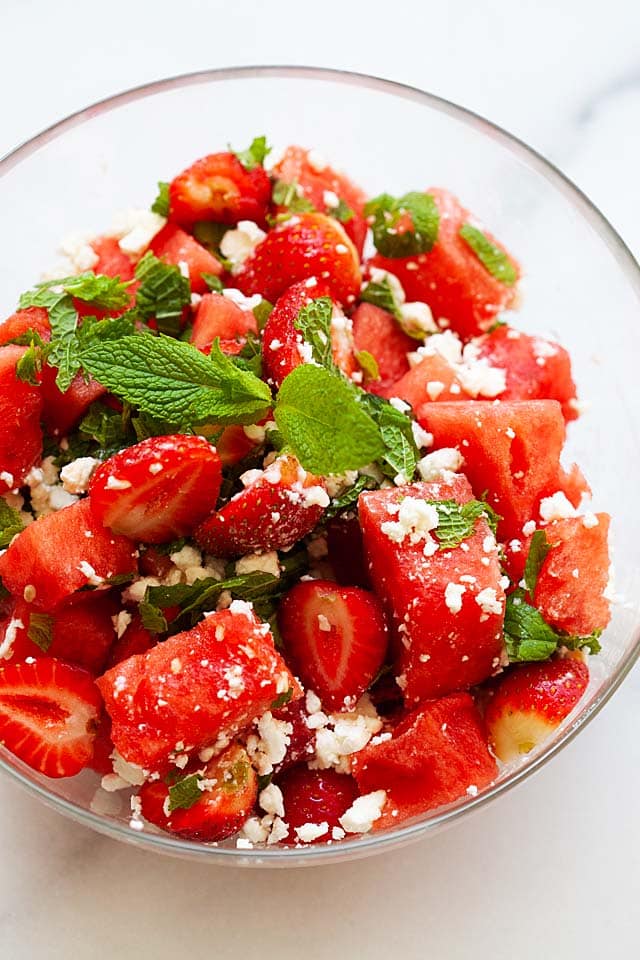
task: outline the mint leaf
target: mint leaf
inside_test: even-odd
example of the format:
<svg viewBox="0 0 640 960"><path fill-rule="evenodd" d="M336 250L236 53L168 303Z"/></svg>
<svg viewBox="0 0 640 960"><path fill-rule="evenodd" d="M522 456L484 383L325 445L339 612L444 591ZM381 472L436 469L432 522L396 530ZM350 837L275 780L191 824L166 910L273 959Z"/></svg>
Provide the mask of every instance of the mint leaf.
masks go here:
<svg viewBox="0 0 640 960"><path fill-rule="evenodd" d="M313 205L300 191L300 187L297 181L287 182L280 180L276 180L272 190L272 201L275 205L285 207L292 213L296 213L311 212L315 209Z"/></svg>
<svg viewBox="0 0 640 960"><path fill-rule="evenodd" d="M224 288L224 286L219 276L206 272L202 272L201 276L210 291L221 293Z"/></svg>
<svg viewBox="0 0 640 960"><path fill-rule="evenodd" d="M202 613L215 608L218 600L223 591L229 591L234 598L254 603L257 612L259 607L270 606L271 599L285 591L289 584L289 578L282 579L267 573L254 572L247 574L228 577L219 581L212 578L203 578L190 585L178 584L167 586L149 587L146 592L144 603L153 609L146 610L146 614L149 618L153 611L175 606L180 607L180 613L174 620L188 619L191 625L197 622Z"/></svg>
<svg viewBox="0 0 640 960"><path fill-rule="evenodd" d="M490 240L482 231L468 223L464 223L459 231L459 235L473 251L477 257L492 276L507 286L513 286L517 280L517 272L514 265L505 252Z"/></svg>
<svg viewBox="0 0 640 960"><path fill-rule="evenodd" d="M266 136L259 136L254 139L248 149L243 151L232 151L240 162L248 171L253 170L256 166L263 165L266 157L272 150L267 144Z"/></svg>
<svg viewBox="0 0 640 960"><path fill-rule="evenodd" d="M151 211L165 218L169 216L170 203L169 198L169 182L159 181L158 184L158 194L151 206Z"/></svg>
<svg viewBox="0 0 640 960"><path fill-rule="evenodd" d="M169 797L169 803L168 808L170 813L178 809L189 809L195 805L203 796L203 791L199 788L200 778L197 774L192 774L180 780L168 787Z"/></svg>
<svg viewBox="0 0 640 960"><path fill-rule="evenodd" d="M284 379L277 396L274 417L279 430L287 445L297 457L305 469L321 475L340 474L349 469L357 469L379 458L384 452L384 445L378 427L364 407L357 392L344 380L323 367L303 363L295 369Z"/></svg>
<svg viewBox="0 0 640 960"><path fill-rule="evenodd" d="M49 318L51 329L51 339L47 353L46 359L49 364L58 368L56 383L60 391L64 393L69 387L80 368L80 364L76 334L78 318L71 296L63 293L48 309Z"/></svg>
<svg viewBox="0 0 640 960"><path fill-rule="evenodd" d="M36 386L40 385L40 374L43 366L46 360L47 348L32 343L18 361L16 365L16 375L19 380L30 384Z"/></svg>
<svg viewBox="0 0 640 960"><path fill-rule="evenodd" d="M368 302L389 312L398 320L401 315L400 310L395 298L393 290L387 276L380 282L369 282L362 291L360 297L361 301Z"/></svg>
<svg viewBox="0 0 640 960"><path fill-rule="evenodd" d="M375 247L383 255L390 258L402 258L430 251L437 239L439 226L439 212L434 199L430 194L418 192L409 192L398 199L388 194L383 194L369 201L365 207L365 215L373 218L372 228ZM399 232L398 227L404 228L404 218L408 215L411 221L412 228Z"/></svg>
<svg viewBox="0 0 640 960"><path fill-rule="evenodd" d="M111 450L116 451L130 444L127 437L127 432L122 414L97 401L91 405L78 427L78 432L96 442L98 446L106 451Z"/></svg>
<svg viewBox="0 0 640 960"><path fill-rule="evenodd" d="M518 588L507 597L504 624L505 644L510 662L518 662L546 660L561 646L573 650L587 648L593 655L601 650L599 641L602 631L598 630L586 637L571 636L555 629L546 622L540 611L525 601L525 590Z"/></svg>
<svg viewBox="0 0 640 960"><path fill-rule="evenodd" d="M259 332L263 331L267 321L274 308L274 306L267 300L263 298L260 303L255 306L252 311L256 320L257 325Z"/></svg>
<svg viewBox="0 0 640 960"><path fill-rule="evenodd" d="M603 631L602 629L597 629L591 635L584 637L564 637L561 644L572 650L579 649L588 649L590 655L595 655L601 652L601 645L599 641Z"/></svg>
<svg viewBox="0 0 640 960"><path fill-rule="evenodd" d="M75 276L45 281L20 297L20 307L39 306L48 308L55 305L65 293L66 294L89 304L100 310L117 310L125 308L129 304L128 282L120 282L119 278L115 278L87 271Z"/></svg>
<svg viewBox="0 0 640 960"><path fill-rule="evenodd" d="M254 423L266 414L271 403L270 389L253 374L240 369L221 352L218 341L214 343L209 358L189 344L161 335L141 334L116 340L91 343L82 353L82 363L85 369L110 391L152 417L174 424L184 431L208 420L222 425Z"/></svg>
<svg viewBox="0 0 640 960"><path fill-rule="evenodd" d="M353 219L354 215L353 211L342 198L339 198L339 202L337 206L329 209L328 214L342 223L346 223Z"/></svg>
<svg viewBox="0 0 640 960"><path fill-rule="evenodd" d="M259 379L262 375L262 343L261 339L250 331L246 335L246 340L240 352L233 357L233 361L243 369L247 369Z"/></svg>
<svg viewBox="0 0 640 960"><path fill-rule="evenodd" d="M138 609L143 626L150 632L156 634L165 633L168 629L168 623L160 608L146 600L142 600L138 605Z"/></svg>
<svg viewBox="0 0 640 960"><path fill-rule="evenodd" d="M22 531L23 527L23 522L18 512L11 508L3 497L0 497L0 549L5 549L11 542L14 537Z"/></svg>
<svg viewBox="0 0 640 960"><path fill-rule="evenodd" d="M132 335L137 331L131 313L126 313L117 317L98 320L93 317L85 317L82 324L75 332L80 350L96 340L113 340Z"/></svg>
<svg viewBox="0 0 640 960"><path fill-rule="evenodd" d="M175 336L179 334L183 310L191 302L191 289L189 279L183 276L178 266L166 263L156 257L152 252L148 251L136 266L135 277L141 282L136 295L136 312L145 320L155 318L160 332Z"/></svg>
<svg viewBox="0 0 640 960"><path fill-rule="evenodd" d="M365 490L376 488L376 484L372 477L363 475L358 477L354 484L338 497L333 499L330 504L325 513L325 517L328 518L335 516L343 511L356 507L360 494Z"/></svg>
<svg viewBox="0 0 640 960"><path fill-rule="evenodd" d="M333 309L333 303L330 297L320 297L301 308L294 322L294 326L302 335L303 340L311 346L313 359L322 366L332 369L336 369L332 357L331 324Z"/></svg>
<svg viewBox="0 0 640 960"><path fill-rule="evenodd" d="M365 380L370 381L378 380L380 375L378 363L373 355L368 351L363 350L359 351L355 351L355 356L356 360L365 374Z"/></svg>
<svg viewBox="0 0 640 960"><path fill-rule="evenodd" d="M480 518L487 519L487 505L482 501L474 500L461 504L452 499L440 501L426 501L434 506L438 514L438 527L433 531L440 544L440 550L446 550L458 547L465 540L472 536L475 530L476 521Z"/></svg>
<svg viewBox="0 0 640 960"><path fill-rule="evenodd" d="M531 596L533 595L537 582L540 571L549 552L552 548L548 541L545 530L536 530L533 535L530 544L524 572L524 579L527 590Z"/></svg>
<svg viewBox="0 0 640 960"><path fill-rule="evenodd" d="M53 628L54 618L47 614L30 612L29 625L27 631L27 635L43 652L47 652L53 640Z"/></svg>
<svg viewBox="0 0 640 960"><path fill-rule="evenodd" d="M411 419L404 413L398 410L387 401L375 395L361 391L360 396L361 401L379 428L383 449L380 459L380 465L384 473L392 478L402 473L408 483L412 480L419 457L419 453L414 439Z"/></svg>
<svg viewBox="0 0 640 960"><path fill-rule="evenodd" d="M291 701L293 694L293 688L290 687L285 691L275 698L270 707L271 710L276 710L281 708Z"/></svg>

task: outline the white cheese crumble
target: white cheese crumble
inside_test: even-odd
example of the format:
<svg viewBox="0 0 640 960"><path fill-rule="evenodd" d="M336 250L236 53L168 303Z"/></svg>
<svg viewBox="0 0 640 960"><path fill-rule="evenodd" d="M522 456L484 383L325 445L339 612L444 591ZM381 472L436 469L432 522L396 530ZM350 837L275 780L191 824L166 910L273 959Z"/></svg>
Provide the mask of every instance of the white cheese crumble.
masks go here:
<svg viewBox="0 0 640 960"><path fill-rule="evenodd" d="M247 311L251 311L262 302L263 297L259 294L255 294L249 297L245 296L241 291L236 288L227 287L222 291L222 295L228 299L241 309Z"/></svg>
<svg viewBox="0 0 640 960"><path fill-rule="evenodd" d="M100 465L101 461L92 457L82 457L74 460L64 466L60 472L60 477L64 490L71 494L81 494L86 492L90 480L96 468Z"/></svg>
<svg viewBox="0 0 640 960"><path fill-rule="evenodd" d="M339 818L339 822L347 833L365 833L370 831L375 821L380 818L387 799L386 790L379 790L357 798L348 810Z"/></svg>
<svg viewBox="0 0 640 960"><path fill-rule="evenodd" d="M316 730L314 757L309 762L309 768L314 769L326 769L331 767L342 773L350 773L350 756L362 749L382 728L383 723L369 697L366 693L358 702L354 710L346 712L332 714L328 716L320 710L313 711L307 721L308 728ZM308 707L320 705L316 698L308 703Z"/></svg>
<svg viewBox="0 0 640 960"><path fill-rule="evenodd" d="M255 553L246 555L235 562L235 572L240 575L247 574L253 572L263 572L268 573L276 577L280 577L280 566L277 551L271 551L261 554Z"/></svg>
<svg viewBox="0 0 640 960"><path fill-rule="evenodd" d="M98 575L92 565L87 560L82 560L78 565L77 569L85 576L89 585L94 586L101 586L104 582L104 578Z"/></svg>
<svg viewBox="0 0 640 960"><path fill-rule="evenodd" d="M503 609L502 601L498 599L495 588L488 587L478 592L475 597L475 601L481 609L483 613L488 615L493 614L501 614Z"/></svg>
<svg viewBox="0 0 640 960"><path fill-rule="evenodd" d="M111 490L122 490L130 488L132 486L131 482L111 475L108 478L106 485L106 489Z"/></svg>
<svg viewBox="0 0 640 960"><path fill-rule="evenodd" d="M556 520L572 518L577 516L577 512L564 493L559 491L550 496L542 499L540 503L540 516L543 521L550 522Z"/></svg>
<svg viewBox="0 0 640 960"><path fill-rule="evenodd" d="M0 646L0 659L9 660L13 655L13 645L17 636L18 630L24 630L24 623L19 619L12 618L6 626L4 637Z"/></svg>
<svg viewBox="0 0 640 960"><path fill-rule="evenodd" d="M34 514L38 517L52 513L76 502L78 498L64 490L62 486L58 484L58 472L52 457L45 457L40 467L35 467L30 470L25 479L25 484L30 488L31 504Z"/></svg>
<svg viewBox="0 0 640 960"><path fill-rule="evenodd" d="M259 806L268 814L273 814L284 819L284 802L283 795L279 787L275 783L271 783L259 793Z"/></svg>
<svg viewBox="0 0 640 960"><path fill-rule="evenodd" d="M116 215L111 235L117 238L120 249L127 254L136 255L142 252L150 243L154 237L166 224L167 219L147 209L128 209Z"/></svg>
<svg viewBox="0 0 640 960"><path fill-rule="evenodd" d="M266 237L265 232L259 228L255 222L247 220L238 221L236 228L226 231L220 244L220 250L223 255L232 265L231 272L235 274L241 269L247 259L253 255L256 248Z"/></svg>
<svg viewBox="0 0 640 960"><path fill-rule="evenodd" d="M468 395L475 398L479 396L495 398L506 389L506 372L503 368L492 367L486 358L479 357L478 347L473 342L464 346L457 335L448 330L429 337L425 344L416 351L418 358L438 355L450 365L458 383ZM433 381L426 386L427 392L432 400L436 399L445 387L438 381ZM452 384L451 392L458 392L454 388L457 384Z"/></svg>
<svg viewBox="0 0 640 960"><path fill-rule="evenodd" d="M418 461L417 467L421 477L424 481L449 480L453 474L460 470L464 462L462 455L456 448L443 448L433 451Z"/></svg>
<svg viewBox="0 0 640 960"><path fill-rule="evenodd" d="M126 610L121 610L118 614L112 617L112 621L117 638L120 639L132 621L132 615Z"/></svg>
<svg viewBox="0 0 640 960"><path fill-rule="evenodd" d="M60 252L66 256L70 262L75 272L80 273L91 270L98 263L99 257L90 245L90 241L94 238L89 234L73 234L64 238L60 246Z"/></svg>
<svg viewBox="0 0 640 960"><path fill-rule="evenodd" d="M427 334L434 333L438 328L434 320L432 312L427 303L417 301L415 302L406 302L400 305L399 310L399 323L403 330L411 337L425 337Z"/></svg>
<svg viewBox="0 0 640 960"><path fill-rule="evenodd" d="M405 303L406 299L405 291L400 281L396 275L388 271L373 266L370 270L371 283L380 284L386 280L390 287L396 304L400 307ZM366 289L367 284L364 284L362 289Z"/></svg>
<svg viewBox="0 0 640 960"><path fill-rule="evenodd" d="M445 599L445 603L452 614L456 615L462 610L462 598L467 588L462 584L457 584L453 582L449 582L446 587L444 593Z"/></svg>
<svg viewBox="0 0 640 960"><path fill-rule="evenodd" d="M397 515L397 521L385 521L381 526L381 530L393 543L403 543L408 536L411 545L423 541L434 543L429 531L438 527L438 515L435 507L418 498L407 495L398 506Z"/></svg>
<svg viewBox="0 0 640 960"><path fill-rule="evenodd" d="M293 729L292 723L274 718L272 712L268 711L259 718L257 725L258 733L249 735L246 745L247 751L255 768L261 776L272 772L275 766L284 759Z"/></svg>
<svg viewBox="0 0 640 960"><path fill-rule="evenodd" d="M582 524L585 528L590 529L595 527L599 525L599 520L596 514L591 512L586 512L581 519Z"/></svg>
<svg viewBox="0 0 640 960"><path fill-rule="evenodd" d="M300 826L295 828L295 832L302 843L311 843L329 832L329 824L325 821L318 824L308 822Z"/></svg>

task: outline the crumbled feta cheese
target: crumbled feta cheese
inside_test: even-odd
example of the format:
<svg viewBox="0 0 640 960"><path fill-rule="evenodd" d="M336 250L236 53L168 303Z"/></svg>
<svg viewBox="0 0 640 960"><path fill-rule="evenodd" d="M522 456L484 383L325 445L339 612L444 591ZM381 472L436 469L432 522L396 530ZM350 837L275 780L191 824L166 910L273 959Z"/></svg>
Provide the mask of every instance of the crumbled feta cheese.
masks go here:
<svg viewBox="0 0 640 960"><path fill-rule="evenodd" d="M90 245L90 241L94 238L89 234L75 234L64 238L60 246L60 252L66 256L70 262L75 272L80 273L92 270L94 266L98 263L99 257Z"/></svg>
<svg viewBox="0 0 640 960"><path fill-rule="evenodd" d="M475 601L481 609L483 613L488 615L493 614L501 614L503 609L502 601L497 598L496 589L488 587L478 592L475 597Z"/></svg>
<svg viewBox="0 0 640 960"><path fill-rule="evenodd" d="M406 302L400 305L399 310L400 314L399 321L401 327L409 336L416 337L423 337L430 333L434 333L438 328L434 320L430 307L425 302Z"/></svg>
<svg viewBox="0 0 640 960"><path fill-rule="evenodd" d="M461 453L455 448L442 448L433 451L418 461L417 467L421 477L425 481L430 481L445 480L450 478L452 474L460 470L464 462Z"/></svg>
<svg viewBox="0 0 640 960"><path fill-rule="evenodd" d="M345 832L342 828L338 827L333 827L331 833L332 839L337 841L341 840L346 836Z"/></svg>
<svg viewBox="0 0 640 960"><path fill-rule="evenodd" d="M263 299L260 294L255 294L249 297L245 296L238 288L227 287L222 290L222 295L234 303L243 310L247 311L251 311L261 303Z"/></svg>
<svg viewBox="0 0 640 960"><path fill-rule="evenodd" d="M462 584L457 584L453 582L449 582L445 589L445 603L452 614L456 615L462 610L462 598L467 588Z"/></svg>
<svg viewBox="0 0 640 960"><path fill-rule="evenodd" d="M339 822L347 833L365 833L371 830L374 822L380 818L387 798L386 790L380 790L358 797L347 811L339 818Z"/></svg>
<svg viewBox="0 0 640 960"><path fill-rule="evenodd" d="M284 759L293 729L292 723L274 718L272 712L268 711L259 718L257 725L258 734L251 734L247 739L247 751L259 775L264 775L272 772L274 767Z"/></svg>
<svg viewBox="0 0 640 960"><path fill-rule="evenodd" d="M68 493L58 483L58 472L52 457L46 457L42 462L41 466L32 468L25 478L25 484L30 488L31 506L37 518L38 517L52 513L76 502L77 497Z"/></svg>
<svg viewBox="0 0 640 960"><path fill-rule="evenodd" d="M326 160L316 149L312 149L307 152L307 160L314 172L320 173L324 171L328 165Z"/></svg>
<svg viewBox="0 0 640 960"><path fill-rule="evenodd" d="M352 711L331 714L328 718L321 710L312 711L307 723L310 729L316 729L315 748L314 758L309 761L309 768L314 769L325 769L332 767L339 772L350 773L350 756L362 749L382 728L383 723L369 697L365 694ZM316 698L307 706L321 706Z"/></svg>
<svg viewBox="0 0 640 960"><path fill-rule="evenodd" d="M403 498L398 510L398 521L386 521L381 526L381 530L392 542L402 543L407 536L411 544L431 540L430 531L438 527L438 515L434 506L421 499L409 496Z"/></svg>
<svg viewBox="0 0 640 960"><path fill-rule="evenodd" d="M98 575L97 574L93 566L86 560L81 560L77 568L87 579L87 584L94 586L101 586L104 582L104 578Z"/></svg>
<svg viewBox="0 0 640 960"><path fill-rule="evenodd" d="M340 199L336 193L331 190L325 189L323 192L323 201L326 207L331 210L337 208L340 204Z"/></svg>
<svg viewBox="0 0 640 960"><path fill-rule="evenodd" d="M92 457L82 457L74 460L64 466L60 472L60 477L64 490L72 494L81 494L86 492L89 482L96 468L100 465L101 461Z"/></svg>
<svg viewBox="0 0 640 960"><path fill-rule="evenodd" d="M426 385L426 391L431 401L436 401L437 399L445 389L445 385L442 381L436 380L428 381Z"/></svg>
<svg viewBox="0 0 640 960"><path fill-rule="evenodd" d="M388 271L373 266L370 271L371 283L380 284L386 280L389 284L396 304L401 307L406 302L406 296L404 290L400 281L396 275ZM366 290L367 283L364 287Z"/></svg>
<svg viewBox="0 0 640 960"><path fill-rule="evenodd" d="M253 620L253 604L250 602L238 599L234 599L229 606L229 611L234 615L243 616Z"/></svg>
<svg viewBox="0 0 640 960"><path fill-rule="evenodd" d="M559 491L550 496L542 499L540 505L540 516L543 521L548 522L575 517L577 516L577 512L564 493Z"/></svg>
<svg viewBox="0 0 640 960"><path fill-rule="evenodd" d="M300 826L295 828L295 832L302 843L311 843L329 832L329 824L325 821L318 824L308 822Z"/></svg>
<svg viewBox="0 0 640 960"><path fill-rule="evenodd" d="M530 536L535 532L536 528L536 523L532 520L528 520L523 526L522 531L525 536Z"/></svg>
<svg viewBox="0 0 640 960"><path fill-rule="evenodd" d="M14 478L13 474L8 471L4 470L0 474L0 481L3 481L7 486L11 490L14 486Z"/></svg>
<svg viewBox="0 0 640 960"><path fill-rule="evenodd" d="M238 221L236 228L226 231L220 244L220 250L222 254L232 265L231 273L238 273L247 259L252 256L256 248L266 237L265 232L259 228L255 222L247 220Z"/></svg>
<svg viewBox="0 0 640 960"><path fill-rule="evenodd" d="M132 615L126 610L121 610L118 614L112 617L112 620L117 638L120 639L132 621Z"/></svg>
<svg viewBox="0 0 640 960"><path fill-rule="evenodd" d="M283 818L285 814L284 807L284 802L283 795L279 787L275 783L270 783L259 793L259 806L268 814L273 814L279 817Z"/></svg>
<svg viewBox="0 0 640 960"><path fill-rule="evenodd" d="M306 690L305 703L307 713L312 714L321 710L321 701L312 689Z"/></svg>
<svg viewBox="0 0 640 960"><path fill-rule="evenodd" d="M400 412L405 413L411 410L411 406L406 402L400 398L396 397L391 397L389 400L390 405Z"/></svg>
<svg viewBox="0 0 640 960"><path fill-rule="evenodd" d="M590 512L586 512L581 519L582 524L585 528L590 529L595 527L599 525L599 520L596 514Z"/></svg>
<svg viewBox="0 0 640 960"><path fill-rule="evenodd" d="M128 254L135 255L140 253L149 245L153 238L166 224L166 218L146 209L129 209L117 215L114 224L111 235L117 238L121 250Z"/></svg>
<svg viewBox="0 0 640 960"><path fill-rule="evenodd" d="M280 566L277 551L271 551L261 554L255 553L246 555L235 562L235 572L240 575L247 574L253 572L263 572L268 573L276 577L280 577Z"/></svg>
<svg viewBox="0 0 640 960"><path fill-rule="evenodd" d="M414 440L418 449L425 449L433 445L434 439L433 435L422 428L419 423L413 420L411 426Z"/></svg>

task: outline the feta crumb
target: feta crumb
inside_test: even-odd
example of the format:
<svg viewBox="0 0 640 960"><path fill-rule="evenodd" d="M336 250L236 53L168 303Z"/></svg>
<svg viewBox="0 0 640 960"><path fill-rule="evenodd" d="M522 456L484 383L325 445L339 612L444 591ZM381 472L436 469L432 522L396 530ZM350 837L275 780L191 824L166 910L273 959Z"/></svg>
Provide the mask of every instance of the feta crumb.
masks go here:
<svg viewBox="0 0 640 960"><path fill-rule="evenodd" d="M320 837L323 836L329 832L329 827L328 822L324 821L318 824L308 822L300 826L295 828L295 832L301 842L307 843L311 843Z"/></svg>
<svg viewBox="0 0 640 960"><path fill-rule="evenodd" d="M0 480L4 482L10 490L14 487L14 478L13 474L8 471L4 470L0 474Z"/></svg>
<svg viewBox="0 0 640 960"><path fill-rule="evenodd" d="M249 297L245 296L241 291L236 288L230 287L225 287L222 292L222 295L238 306L243 310L247 311L251 311L262 302L263 297L259 294L255 294Z"/></svg>
<svg viewBox="0 0 640 960"><path fill-rule="evenodd" d="M339 822L347 833L365 833L370 831L374 822L381 817L383 808L386 802L387 795L385 790L379 790L357 798L348 810L339 818Z"/></svg>
<svg viewBox="0 0 640 960"><path fill-rule="evenodd" d="M577 512L564 493L559 491L550 496L542 499L540 505L540 516L543 521L548 522L575 517L577 516Z"/></svg>
<svg viewBox="0 0 640 960"><path fill-rule="evenodd" d="M112 617L112 620L117 638L120 639L132 621L132 615L126 610L121 610L118 614Z"/></svg>
<svg viewBox="0 0 640 960"><path fill-rule="evenodd" d="M590 529L595 527L599 525L599 520L596 514L591 512L586 512L581 519L582 524L585 528Z"/></svg>
<svg viewBox="0 0 640 960"><path fill-rule="evenodd" d="M255 553L246 555L235 562L235 570L237 574L241 575L253 572L263 572L268 573L276 577L280 577L280 566L277 551L273 550L262 554Z"/></svg>
<svg viewBox="0 0 640 960"><path fill-rule="evenodd" d="M251 734L247 739L247 751L259 775L264 775L272 772L274 767L284 759L293 729L292 724L285 721L274 718L272 712L268 711L259 718L257 725L258 734Z"/></svg>
<svg viewBox="0 0 640 960"><path fill-rule="evenodd" d="M321 701L312 689L306 690L305 701L306 710L310 715L321 710Z"/></svg>
<svg viewBox="0 0 640 960"><path fill-rule="evenodd" d="M88 561L82 560L77 568L87 579L87 584L94 586L101 586L104 582L104 578L98 575L92 565Z"/></svg>
<svg viewBox="0 0 640 960"><path fill-rule="evenodd" d="M228 608L233 615L244 616L250 619L253 619L253 604L250 602L238 599L233 599Z"/></svg>
<svg viewBox="0 0 640 960"><path fill-rule="evenodd" d="M406 402L400 398L396 397L391 397L389 400L390 405L399 412L405 413L411 410L411 406Z"/></svg>
<svg viewBox="0 0 640 960"><path fill-rule="evenodd" d="M481 609L484 614L501 614L503 609L502 601L498 599L495 588L488 587L478 592L475 597L475 601Z"/></svg>
<svg viewBox="0 0 640 960"><path fill-rule="evenodd" d="M406 296L404 290L400 281L396 275L388 271L375 267L370 268L371 283L380 284L386 280L389 284L396 304L400 307L406 302ZM363 285L364 290L368 284Z"/></svg>
<svg viewBox="0 0 640 960"><path fill-rule="evenodd" d="M434 439L433 435L422 428L416 421L412 421L411 426L414 440L418 449L425 449L433 445Z"/></svg>
<svg viewBox="0 0 640 960"><path fill-rule="evenodd" d="M0 659L9 660L13 655L13 645L17 636L17 631L25 629L24 624L21 620L12 618L6 626L4 637L0 646Z"/></svg>
<svg viewBox="0 0 640 960"><path fill-rule="evenodd" d="M149 210L143 209L128 209L118 214L115 219L111 234L118 239L120 249L127 254L135 255L141 253L149 244L155 235L164 227L167 222L165 218Z"/></svg>
<svg viewBox="0 0 640 960"><path fill-rule="evenodd" d="M381 526L381 530L393 543L401 543L408 537L411 544L431 540L430 531L437 528L439 520L436 508L422 499L409 496L403 498L398 510L398 521L386 521Z"/></svg>
<svg viewBox="0 0 640 960"><path fill-rule="evenodd" d="M423 337L430 333L435 333L438 329L433 317L430 307L425 302L405 302L399 306L399 323L402 328L409 336L416 337Z"/></svg>
<svg viewBox="0 0 640 960"><path fill-rule="evenodd" d="M220 250L224 257L229 260L232 266L231 270L232 274L238 273L244 264L253 254L256 248L266 238L266 233L258 227L255 222L247 220L238 221L236 228L226 231L220 244Z"/></svg>
<svg viewBox="0 0 640 960"><path fill-rule="evenodd" d="M462 610L462 598L467 588L462 584L457 584L453 582L449 582L446 587L444 593L445 599L445 603L452 614L456 615Z"/></svg>
<svg viewBox="0 0 640 960"><path fill-rule="evenodd" d="M61 469L60 476L65 491L72 494L81 494L86 492L89 482L96 468L100 465L101 461L92 457L81 457L72 461Z"/></svg>
<svg viewBox="0 0 640 960"><path fill-rule="evenodd" d="M341 840L346 836L345 832L342 828L338 827L333 827L331 833L332 839L337 841Z"/></svg>
<svg viewBox="0 0 640 960"><path fill-rule="evenodd" d="M522 531L525 536L530 536L535 532L536 528L536 523L532 520L528 520L523 526Z"/></svg>
<svg viewBox="0 0 640 960"><path fill-rule="evenodd" d="M275 783L271 783L259 793L259 805L267 814L273 814L282 818L285 816L283 795L279 787Z"/></svg>
<svg viewBox="0 0 640 960"><path fill-rule="evenodd" d="M441 448L431 452L418 461L417 467L421 477L425 481L447 480L452 474L460 470L464 462L463 458L459 451L455 448Z"/></svg>

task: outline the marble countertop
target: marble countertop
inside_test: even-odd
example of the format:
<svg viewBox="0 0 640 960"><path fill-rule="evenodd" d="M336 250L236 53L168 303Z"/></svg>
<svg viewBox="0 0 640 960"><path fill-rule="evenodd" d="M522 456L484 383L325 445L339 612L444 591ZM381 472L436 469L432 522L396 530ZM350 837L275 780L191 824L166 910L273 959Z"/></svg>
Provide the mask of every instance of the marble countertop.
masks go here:
<svg viewBox="0 0 640 960"><path fill-rule="evenodd" d="M399 957L456 960L472 956L495 960L627 958L637 955L636 913L640 889L640 823L636 799L640 794L640 672L637 667L603 713L555 760L530 781L460 825L427 841L362 862L297 871L240 871L157 857L94 834L44 807L7 780L0 781L0 955L7 960L145 958L205 956L259 958ZM268 6L199 0L143 3L5 0L0 11L1 61L0 155L61 116L111 93L158 77L211 66L261 62L304 63L350 68L412 83L461 103L505 126L556 162L599 205L634 250L640 254L640 210L637 185L640 166L640 6L625 0L540 0L538 4L485 0L433 5L405 0L393 4L325 1L320 10L289 0L275 0Z"/></svg>

